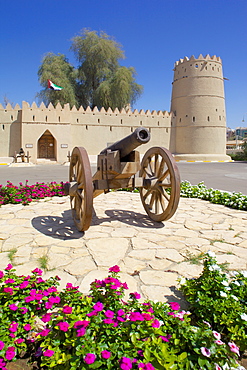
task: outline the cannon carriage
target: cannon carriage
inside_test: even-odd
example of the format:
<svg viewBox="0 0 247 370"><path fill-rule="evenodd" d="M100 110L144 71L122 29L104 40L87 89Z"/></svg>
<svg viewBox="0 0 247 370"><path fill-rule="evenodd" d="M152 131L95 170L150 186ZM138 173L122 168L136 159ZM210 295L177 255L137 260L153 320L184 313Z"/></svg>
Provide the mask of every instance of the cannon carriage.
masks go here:
<svg viewBox="0 0 247 370"><path fill-rule="evenodd" d="M119 189L126 188L132 189L139 188L142 203L146 212L151 219L158 222L166 220L172 217L176 210L179 202L180 192L180 178L178 169L171 153L166 148L160 147L153 147L148 150L140 162L140 153L135 149L139 146L146 143L150 140L150 132L145 128L141 127L136 129L132 134L102 150L97 158L97 172L92 176L89 158L84 147L75 147L72 152L70 160L69 177L69 182L65 184L65 193L70 196L72 215L76 226L79 231L85 231L90 227L93 213L93 199L100 194Z"/></svg>

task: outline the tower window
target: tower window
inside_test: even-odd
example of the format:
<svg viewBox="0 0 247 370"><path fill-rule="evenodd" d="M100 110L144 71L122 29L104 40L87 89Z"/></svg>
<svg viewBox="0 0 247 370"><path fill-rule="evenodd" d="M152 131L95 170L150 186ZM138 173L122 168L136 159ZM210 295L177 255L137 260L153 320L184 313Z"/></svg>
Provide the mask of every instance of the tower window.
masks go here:
<svg viewBox="0 0 247 370"><path fill-rule="evenodd" d="M33 116L33 121L35 121L35 116Z"/></svg>
<svg viewBox="0 0 247 370"><path fill-rule="evenodd" d="M5 125L3 123L2 127L3 131L5 129Z"/></svg>
<svg viewBox="0 0 247 370"><path fill-rule="evenodd" d="M221 116L219 116L219 120L221 120Z"/></svg>
<svg viewBox="0 0 247 370"><path fill-rule="evenodd" d="M198 68L198 64L195 64L195 68Z"/></svg>
<svg viewBox="0 0 247 370"><path fill-rule="evenodd" d="M208 115L207 120L208 121L210 121L210 117Z"/></svg>
<svg viewBox="0 0 247 370"><path fill-rule="evenodd" d="M192 121L195 122L195 117L194 118L193 116Z"/></svg>
<svg viewBox="0 0 247 370"><path fill-rule="evenodd" d="M100 119L98 119L98 123L100 123Z"/></svg>

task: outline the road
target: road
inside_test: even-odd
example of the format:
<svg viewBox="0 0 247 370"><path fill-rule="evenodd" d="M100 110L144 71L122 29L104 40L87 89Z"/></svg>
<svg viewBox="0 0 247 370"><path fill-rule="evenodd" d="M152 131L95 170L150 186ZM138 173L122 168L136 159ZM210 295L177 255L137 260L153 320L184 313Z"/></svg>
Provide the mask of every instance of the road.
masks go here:
<svg viewBox="0 0 247 370"><path fill-rule="evenodd" d="M180 172L181 180L185 180L189 181L194 185L204 180L205 185L212 188L222 190L233 192L240 192L247 195L247 162L235 162L213 163L193 162L195 163L183 162L178 162L177 164ZM16 185L27 180L29 184L34 184L35 182L68 181L69 166L54 164L52 165L41 165L26 167L16 167L0 166L0 184L6 185L7 179ZM95 173L95 165L92 165L92 172Z"/></svg>

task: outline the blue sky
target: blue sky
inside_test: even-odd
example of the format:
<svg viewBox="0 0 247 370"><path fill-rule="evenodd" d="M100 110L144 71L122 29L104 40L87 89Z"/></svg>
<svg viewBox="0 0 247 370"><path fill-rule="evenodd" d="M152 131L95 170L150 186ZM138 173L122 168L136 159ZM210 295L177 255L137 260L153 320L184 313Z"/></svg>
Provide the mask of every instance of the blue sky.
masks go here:
<svg viewBox="0 0 247 370"><path fill-rule="evenodd" d="M37 72L44 55L48 52L65 54L73 65L78 66L73 54L70 50L71 38L75 36L84 28L98 31L102 30L122 44L126 57L120 64L135 67L137 74L137 82L144 86L144 92L133 108L148 110L170 110L170 102L174 63L182 57L194 55L198 57L200 53L220 56L223 62L224 77L229 79L225 84L227 123L228 127L247 126L247 0L78 0L0 0L1 17L0 26L0 103L2 103L5 95L11 102L20 104L24 100L30 103L36 101L35 96L42 89L38 81Z"/></svg>

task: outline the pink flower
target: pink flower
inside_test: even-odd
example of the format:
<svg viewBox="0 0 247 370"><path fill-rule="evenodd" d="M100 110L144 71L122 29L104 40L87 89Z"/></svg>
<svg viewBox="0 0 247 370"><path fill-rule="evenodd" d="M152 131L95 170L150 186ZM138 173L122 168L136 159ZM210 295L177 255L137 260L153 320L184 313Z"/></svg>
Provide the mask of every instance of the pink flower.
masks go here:
<svg viewBox="0 0 247 370"><path fill-rule="evenodd" d="M14 358L16 353L15 352L15 347L8 347L5 354L5 358L10 361L11 360Z"/></svg>
<svg viewBox="0 0 247 370"><path fill-rule="evenodd" d="M101 302L97 302L93 307L94 310L98 312L102 311L104 307L104 306Z"/></svg>
<svg viewBox="0 0 247 370"><path fill-rule="evenodd" d="M171 337L171 335L166 335L168 336L160 336L161 339L166 342L170 342L169 341Z"/></svg>
<svg viewBox="0 0 247 370"><path fill-rule="evenodd" d="M132 363L131 359L126 357L122 357L120 360L120 369L124 370L128 370L132 369Z"/></svg>
<svg viewBox="0 0 247 370"><path fill-rule="evenodd" d="M67 332L69 327L69 324L65 321L66 322L62 322L58 323L58 325L61 331Z"/></svg>
<svg viewBox="0 0 247 370"><path fill-rule="evenodd" d="M2 341L0 341L0 352L4 347L5 343Z"/></svg>
<svg viewBox="0 0 247 370"><path fill-rule="evenodd" d="M129 316L129 320L132 321L144 321L144 319L141 313L139 312L132 312Z"/></svg>
<svg viewBox="0 0 247 370"><path fill-rule="evenodd" d="M44 323L45 321L45 323L50 321L51 319L51 314L44 314L41 319Z"/></svg>
<svg viewBox="0 0 247 370"><path fill-rule="evenodd" d="M55 352L51 350L47 350L43 352L43 355L47 357L49 357L53 356Z"/></svg>
<svg viewBox="0 0 247 370"><path fill-rule="evenodd" d="M144 370L155 370L155 369L152 365L151 363L143 364L145 363L139 363L138 366L139 369Z"/></svg>
<svg viewBox="0 0 247 370"><path fill-rule="evenodd" d="M233 343L234 342L229 342L228 344L230 348L230 351L237 354L239 356L240 356L239 349L240 348Z"/></svg>
<svg viewBox="0 0 247 370"><path fill-rule="evenodd" d="M222 370L222 368L217 364L215 364L215 370Z"/></svg>
<svg viewBox="0 0 247 370"><path fill-rule="evenodd" d="M8 264L6 268L4 269L7 270L11 270L13 268L12 264ZM11 347L10 346L10 348L11 348Z"/></svg>
<svg viewBox="0 0 247 370"><path fill-rule="evenodd" d="M60 303L60 297L58 296L54 296L56 297L50 296L52 297L49 297L48 301L53 304Z"/></svg>
<svg viewBox="0 0 247 370"><path fill-rule="evenodd" d="M46 329L42 330L39 334L40 335L43 337L47 336L49 334L50 330L51 329Z"/></svg>
<svg viewBox="0 0 247 370"><path fill-rule="evenodd" d="M103 322L106 324L115 324L114 320L113 320L109 318L110 319L103 319Z"/></svg>
<svg viewBox="0 0 247 370"><path fill-rule="evenodd" d="M116 265L114 266L110 268L109 267L109 272L113 272L117 273L120 272L120 269L118 265Z"/></svg>
<svg viewBox="0 0 247 370"><path fill-rule="evenodd" d="M41 269L37 268L33 270L32 273L36 273L37 275L41 276L43 272Z"/></svg>
<svg viewBox="0 0 247 370"><path fill-rule="evenodd" d="M113 318L115 314L114 312L110 310L106 310L105 313L104 313L107 318Z"/></svg>
<svg viewBox="0 0 247 370"><path fill-rule="evenodd" d="M15 311L19 310L18 309L18 306L14 304L10 304L9 306L10 310Z"/></svg>
<svg viewBox="0 0 247 370"><path fill-rule="evenodd" d="M0 279L3 278L4 274L3 271L0 270Z"/></svg>
<svg viewBox="0 0 247 370"><path fill-rule="evenodd" d="M201 347L201 352L204 356L209 357L210 357L211 353L210 350L205 347Z"/></svg>
<svg viewBox="0 0 247 370"><path fill-rule="evenodd" d="M103 359L107 359L111 357L111 352L107 351L108 350L104 350L101 352L101 356Z"/></svg>
<svg viewBox="0 0 247 370"><path fill-rule="evenodd" d="M7 284L15 283L15 280L10 278L6 280L5 279L4 283Z"/></svg>
<svg viewBox="0 0 247 370"><path fill-rule="evenodd" d="M159 320L155 319L152 324L151 326L155 328L159 328L160 327L160 323Z"/></svg>
<svg viewBox="0 0 247 370"><path fill-rule="evenodd" d="M130 295L132 298L139 299L141 298L141 295L139 293L135 292L134 293L130 293Z"/></svg>
<svg viewBox="0 0 247 370"><path fill-rule="evenodd" d="M215 331L212 331L214 337L218 340L222 339L221 338L221 334Z"/></svg>
<svg viewBox="0 0 247 370"><path fill-rule="evenodd" d="M170 308L173 310L179 310L180 308L180 307L179 303L175 302L169 302Z"/></svg>
<svg viewBox="0 0 247 370"><path fill-rule="evenodd" d="M81 327L81 328L77 330L77 334L76 335L77 337L81 337L81 336L85 335L86 331L87 330L83 327Z"/></svg>
<svg viewBox="0 0 247 370"><path fill-rule="evenodd" d="M29 324L27 324L23 326L24 330L29 331L31 330L31 325Z"/></svg>
<svg viewBox="0 0 247 370"><path fill-rule="evenodd" d="M26 314L28 310L26 307L22 307L20 308L21 314Z"/></svg>
<svg viewBox="0 0 247 370"><path fill-rule="evenodd" d="M220 340L216 340L215 343L219 345L224 345L225 343L219 339Z"/></svg>
<svg viewBox="0 0 247 370"><path fill-rule="evenodd" d="M74 323L74 328L78 329L82 327L86 328L90 323L90 321L82 320L84 321L78 321Z"/></svg>
<svg viewBox="0 0 247 370"><path fill-rule="evenodd" d="M23 340L25 339L19 338L15 340L15 343L19 344L25 341Z"/></svg>
<svg viewBox="0 0 247 370"><path fill-rule="evenodd" d="M84 356L84 361L86 364L90 364L94 363L96 359L96 355L91 353L87 353L85 357Z"/></svg>
<svg viewBox="0 0 247 370"><path fill-rule="evenodd" d="M13 321L10 325L9 330L11 332L16 332L18 327L18 323L14 322Z"/></svg>
<svg viewBox="0 0 247 370"><path fill-rule="evenodd" d="M68 306L64 306L62 312L66 314L71 314L73 309L72 307Z"/></svg>
<svg viewBox="0 0 247 370"><path fill-rule="evenodd" d="M118 310L117 314L118 316L122 316L125 315L125 314L124 310L120 309L121 310Z"/></svg>
<svg viewBox="0 0 247 370"><path fill-rule="evenodd" d="M11 296L13 293L13 289L10 287L6 287L2 290L6 293L9 293Z"/></svg>

